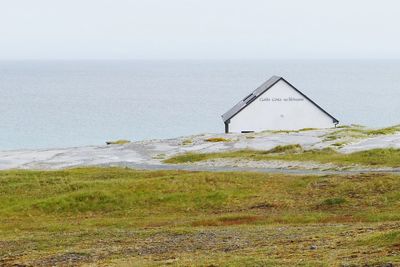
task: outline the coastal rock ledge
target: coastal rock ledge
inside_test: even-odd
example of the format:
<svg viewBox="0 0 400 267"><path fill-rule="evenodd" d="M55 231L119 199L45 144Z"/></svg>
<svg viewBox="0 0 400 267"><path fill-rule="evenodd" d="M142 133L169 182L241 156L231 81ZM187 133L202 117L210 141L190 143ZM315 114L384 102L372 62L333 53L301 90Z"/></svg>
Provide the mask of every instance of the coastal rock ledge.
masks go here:
<svg viewBox="0 0 400 267"><path fill-rule="evenodd" d="M328 129L306 129L295 131L267 131L258 133L236 134L202 134L162 140L158 139L132 142L124 144L91 146L50 149L0 151L0 169L32 169L49 170L89 166L122 166L143 169L161 169L226 170L226 167L242 169L248 167L254 169L260 168L285 169L308 169L331 170L337 168L344 168L329 162L320 164L313 162L302 163L278 160L266 160L256 163L251 159L221 159L207 160L200 162L187 162L183 164L174 164L166 163L165 160L178 155L205 153L221 153L237 151L269 151L279 146L297 145L305 151L330 149L341 154L349 154L361 151L377 149L400 149L400 127L396 126L380 129L370 129L360 126L343 126L338 128ZM361 168L355 165L343 169L370 170L371 168ZM373 168L373 170L392 170L393 166L386 168Z"/></svg>

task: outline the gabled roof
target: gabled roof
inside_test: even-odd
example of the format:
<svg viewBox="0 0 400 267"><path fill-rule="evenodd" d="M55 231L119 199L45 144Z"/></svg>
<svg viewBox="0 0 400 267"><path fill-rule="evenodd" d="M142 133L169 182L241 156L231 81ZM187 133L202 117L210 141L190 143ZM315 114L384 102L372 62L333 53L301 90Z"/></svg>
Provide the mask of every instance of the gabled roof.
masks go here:
<svg viewBox="0 0 400 267"><path fill-rule="evenodd" d="M292 85L283 78L279 76L273 76L265 82L251 93L244 98L240 101L228 111L222 115L222 118L225 123L227 122L242 110L249 105L261 95L265 92L269 90L274 85L281 80L282 80L308 100L323 112L330 117L331 117L334 123L338 123L339 121L323 109L313 101Z"/></svg>

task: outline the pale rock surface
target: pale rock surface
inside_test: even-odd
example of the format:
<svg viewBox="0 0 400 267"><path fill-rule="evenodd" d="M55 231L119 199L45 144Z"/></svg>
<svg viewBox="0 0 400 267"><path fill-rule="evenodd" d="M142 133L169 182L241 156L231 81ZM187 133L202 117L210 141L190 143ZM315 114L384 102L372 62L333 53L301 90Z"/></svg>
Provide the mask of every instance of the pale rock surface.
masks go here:
<svg viewBox="0 0 400 267"><path fill-rule="evenodd" d="M108 145L50 149L26 150L0 151L0 169L59 169L86 166L127 166L147 169L174 168L170 165L164 164L162 160L175 155L189 152L204 153L230 151L242 149L268 150L280 145L299 144L306 149L319 149L332 146L336 141L326 141L324 136L341 129L321 129L316 130L293 132L267 132L244 134L203 134L170 139L137 141L123 145ZM277 161L262 162L242 161L225 161L220 161L196 163L200 166L208 166L217 169L224 166L258 168L280 168L329 169L337 167L330 164L300 163ZM400 148L400 132L392 135L385 135L364 139L355 139L341 147L339 151L346 153L376 148L385 148L389 147ZM230 142L206 142L205 139L219 137L230 139ZM184 140L190 140L190 144L183 144Z"/></svg>

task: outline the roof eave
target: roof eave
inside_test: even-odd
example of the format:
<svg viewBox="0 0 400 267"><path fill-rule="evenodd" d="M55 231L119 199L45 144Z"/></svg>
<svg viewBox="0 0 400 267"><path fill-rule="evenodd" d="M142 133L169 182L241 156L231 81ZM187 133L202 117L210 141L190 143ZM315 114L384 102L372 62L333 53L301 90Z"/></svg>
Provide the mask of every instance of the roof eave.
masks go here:
<svg viewBox="0 0 400 267"><path fill-rule="evenodd" d="M272 87L278 82L281 80L282 80L286 81L280 76L275 75L273 76L261 85L255 89L252 93L252 94L256 92L262 87L269 82L271 82L271 84L269 84L254 98L250 101L246 103L231 115L226 118L225 119L226 115L230 113L230 111L240 104L242 100L240 101L229 110L226 112L221 116L224 122L228 121L238 114L240 112L249 105L256 100L260 96L267 91Z"/></svg>

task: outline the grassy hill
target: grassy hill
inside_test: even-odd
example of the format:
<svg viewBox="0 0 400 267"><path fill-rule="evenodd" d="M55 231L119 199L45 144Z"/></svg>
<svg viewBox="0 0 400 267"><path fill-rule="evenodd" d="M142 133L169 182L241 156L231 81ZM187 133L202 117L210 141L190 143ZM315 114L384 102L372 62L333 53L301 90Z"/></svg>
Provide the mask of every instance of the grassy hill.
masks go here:
<svg viewBox="0 0 400 267"><path fill-rule="evenodd" d="M390 263L400 264L400 177L396 175L376 174L309 176L298 176L252 173L219 173L172 171L141 171L113 168L87 168L58 171L0 171L0 266L18 264L32 266L75 265L159 266L168 264L174 266L293 266L379 266Z"/></svg>

